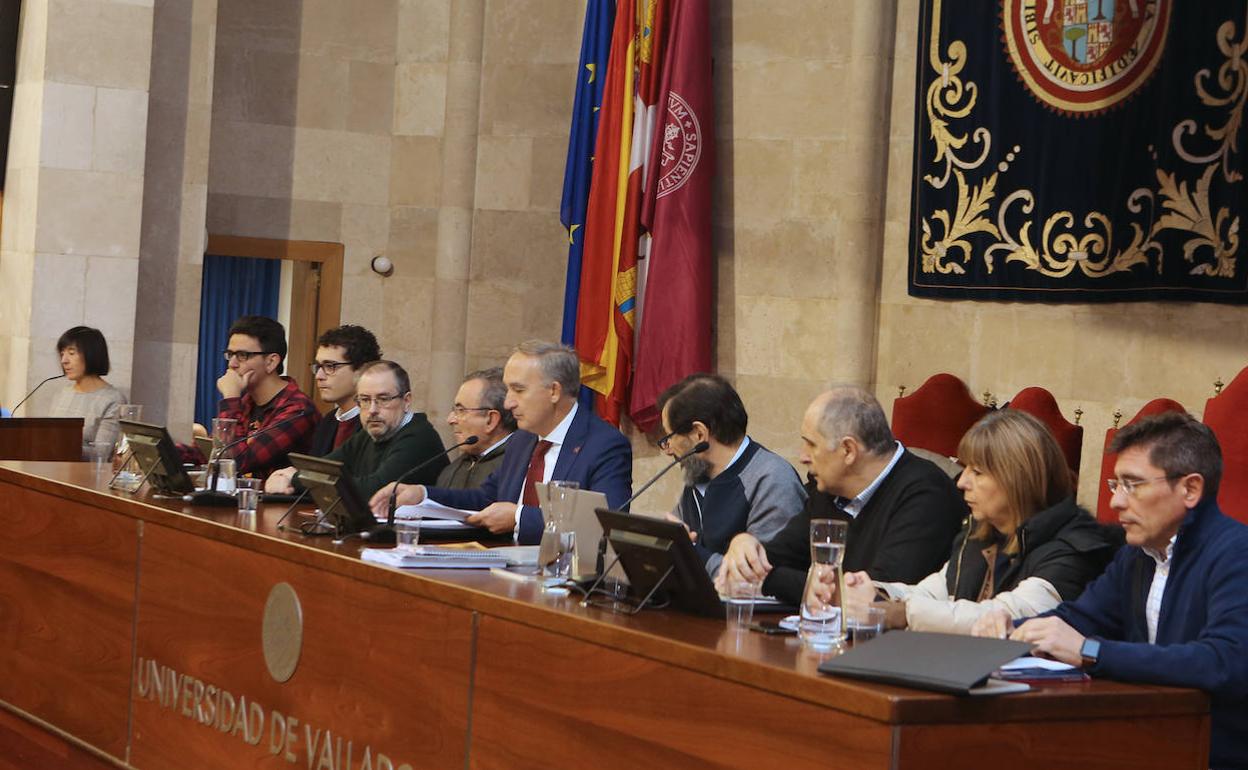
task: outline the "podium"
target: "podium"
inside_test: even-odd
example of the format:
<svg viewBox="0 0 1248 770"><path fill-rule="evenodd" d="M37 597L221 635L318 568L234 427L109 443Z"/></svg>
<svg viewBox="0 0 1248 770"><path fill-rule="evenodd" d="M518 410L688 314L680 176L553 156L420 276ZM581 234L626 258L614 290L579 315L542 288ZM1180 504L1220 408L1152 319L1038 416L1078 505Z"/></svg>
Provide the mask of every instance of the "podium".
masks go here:
<svg viewBox="0 0 1248 770"><path fill-rule="evenodd" d="M57 461L78 462L82 457L83 417L70 418L12 418L0 419L0 460Z"/></svg>

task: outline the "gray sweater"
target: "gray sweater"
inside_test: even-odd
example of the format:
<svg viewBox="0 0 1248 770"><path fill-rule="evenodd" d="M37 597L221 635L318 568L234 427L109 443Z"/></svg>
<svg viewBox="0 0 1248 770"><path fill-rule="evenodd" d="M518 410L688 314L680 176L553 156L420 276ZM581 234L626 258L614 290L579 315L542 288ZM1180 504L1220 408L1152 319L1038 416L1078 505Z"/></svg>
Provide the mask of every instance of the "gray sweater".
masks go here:
<svg viewBox="0 0 1248 770"><path fill-rule="evenodd" d="M94 441L101 442L115 442L119 439L120 428L118 420L119 406L125 403L125 399L121 392L111 385L107 385L93 392L85 393L75 391L73 382L56 393L52 401L49 416L54 417L80 417L84 418L83 433L83 444Z"/></svg>
<svg viewBox="0 0 1248 770"><path fill-rule="evenodd" d="M749 532L766 545L795 516L801 512L806 499L806 493L798 474L789 462L751 440L740 457L707 484L704 496L693 487L686 487L673 513L693 531L698 533L695 549L703 559L708 574L715 577L731 539L742 532Z"/></svg>

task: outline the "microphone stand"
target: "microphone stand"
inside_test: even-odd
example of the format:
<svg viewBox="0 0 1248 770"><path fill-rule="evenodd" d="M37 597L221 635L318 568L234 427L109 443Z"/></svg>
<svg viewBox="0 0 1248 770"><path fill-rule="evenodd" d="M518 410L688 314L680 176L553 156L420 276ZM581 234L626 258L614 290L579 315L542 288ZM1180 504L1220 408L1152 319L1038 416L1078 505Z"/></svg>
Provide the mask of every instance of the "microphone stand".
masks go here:
<svg viewBox="0 0 1248 770"><path fill-rule="evenodd" d="M206 475L206 490L190 495L190 502L197 505L223 506L231 506L235 504L234 495L217 491L217 484L219 476L219 460L227 450L260 435L295 421L303 417L301 413L260 429L228 443L213 451L208 458L209 469Z"/></svg>
<svg viewBox="0 0 1248 770"><path fill-rule="evenodd" d="M361 534L361 538L375 544L393 544L398 540L394 528L396 515L398 490L402 480L425 467L437 459L460 447L476 444L480 440L478 436L469 436L466 440L447 449L423 461L403 474L396 480L388 499L386 523Z"/></svg>
<svg viewBox="0 0 1248 770"><path fill-rule="evenodd" d="M308 492L308 489L305 487L278 520L275 525L275 528L280 531L285 531L284 521L294 510Z"/></svg>
<svg viewBox="0 0 1248 770"><path fill-rule="evenodd" d="M708 441L702 441L677 457L667 466L654 476L620 506L620 510L626 510L628 506L677 465L695 454L699 454L708 450L710 446ZM604 569L604 565L609 543L608 532L604 529L599 541L596 559L596 567L597 577L586 593L586 599L582 602L583 606L588 603L588 599L603 581L610 569L619 558L612 562L611 566Z"/></svg>
<svg viewBox="0 0 1248 770"><path fill-rule="evenodd" d="M33 389L10 411L10 415L15 415L17 410L31 397L41 388L47 383L57 379L65 378L66 374L62 374L47 378L42 381Z"/></svg>

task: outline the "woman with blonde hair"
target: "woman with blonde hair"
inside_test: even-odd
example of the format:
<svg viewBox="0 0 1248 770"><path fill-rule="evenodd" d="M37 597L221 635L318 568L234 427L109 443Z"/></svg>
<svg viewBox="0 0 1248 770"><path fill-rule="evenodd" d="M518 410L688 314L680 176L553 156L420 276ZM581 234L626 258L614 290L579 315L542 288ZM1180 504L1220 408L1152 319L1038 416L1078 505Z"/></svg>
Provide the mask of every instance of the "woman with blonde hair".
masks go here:
<svg viewBox="0 0 1248 770"><path fill-rule="evenodd" d="M979 619L994 610L1004 610L1013 618L1030 617L1056 607L1063 600L1077 598L1087 583L1102 572L1116 550L1114 542L1087 512L1075 504L1073 479L1060 449L1045 425L1019 410L1005 409L986 415L968 431L959 444L958 457L964 468L957 481L971 514L954 542L948 563L917 584L873 583L864 571L846 574L846 611L852 614L871 602L886 609L886 627L969 634Z"/></svg>

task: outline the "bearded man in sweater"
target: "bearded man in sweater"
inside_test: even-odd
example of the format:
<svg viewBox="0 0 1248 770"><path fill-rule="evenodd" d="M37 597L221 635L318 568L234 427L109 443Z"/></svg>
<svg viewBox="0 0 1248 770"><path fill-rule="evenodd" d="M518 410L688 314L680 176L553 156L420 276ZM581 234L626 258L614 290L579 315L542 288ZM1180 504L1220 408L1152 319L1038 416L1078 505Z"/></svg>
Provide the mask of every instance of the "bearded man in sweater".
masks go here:
<svg viewBox="0 0 1248 770"><path fill-rule="evenodd" d="M723 555L734 536L744 532L764 542L775 536L802 508L806 495L793 465L746 436L748 417L739 395L724 378L710 374L694 374L668 388L657 401L666 435L659 441L660 450L675 459L705 440L710 448L682 460L686 486L673 513L695 536L695 549L712 578L718 574Z"/></svg>
<svg viewBox="0 0 1248 770"><path fill-rule="evenodd" d="M447 464L441 439L424 413L411 411L410 381L407 372L395 362L382 360L368 363L359 370L355 400L360 409L360 417L363 428L335 450L326 455L324 459L343 462L345 471L363 497L367 498L423 461L438 457L410 478L418 482L432 482ZM291 494L298 480L294 467L273 472L265 483L265 492Z"/></svg>

